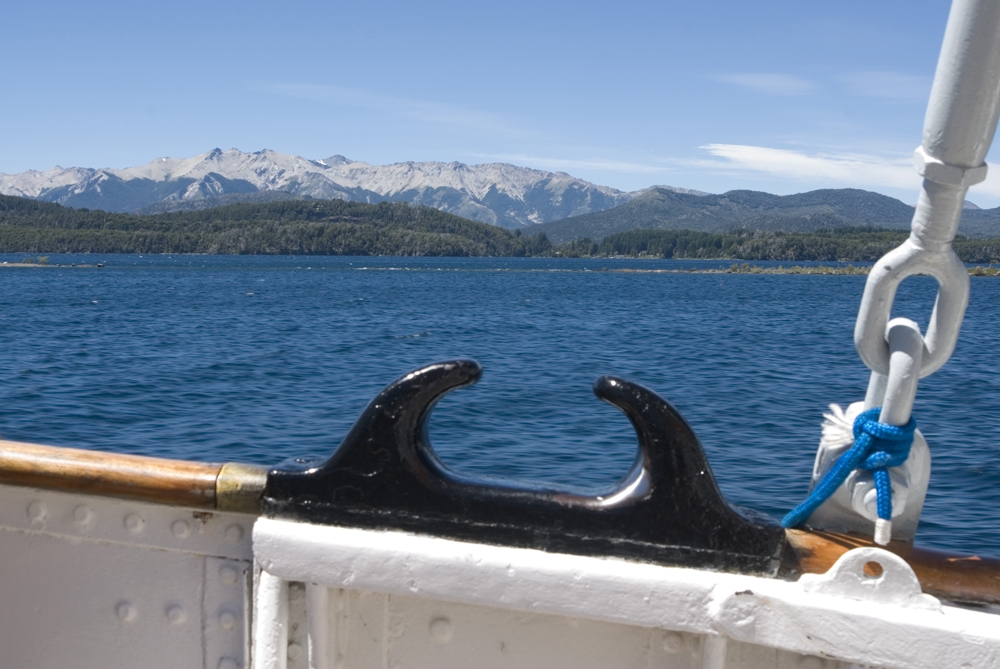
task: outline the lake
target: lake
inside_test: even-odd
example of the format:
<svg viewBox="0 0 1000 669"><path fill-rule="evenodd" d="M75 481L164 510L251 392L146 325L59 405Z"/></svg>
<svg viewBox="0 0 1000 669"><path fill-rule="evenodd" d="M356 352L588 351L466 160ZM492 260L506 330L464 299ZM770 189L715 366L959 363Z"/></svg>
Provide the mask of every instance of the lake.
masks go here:
<svg viewBox="0 0 1000 669"><path fill-rule="evenodd" d="M863 400L869 374L853 348L852 333L865 277L625 272L613 270L727 268L732 261L565 259L152 256L51 256L50 263L103 263L105 267L0 268L0 435L6 439L176 458L273 464L287 458L330 454L374 394L395 378L428 362L461 357L477 359L485 369L481 383L448 395L435 410L430 429L434 446L449 466L464 473L520 479L575 489L605 488L627 472L634 458L635 436L623 414L594 398L590 388L599 375L612 374L646 385L678 408L699 435L726 498L779 517L805 497L825 406ZM1000 556L997 509L1000 496L1000 376L995 353L1000 342L1000 278L973 278L970 307L955 354L942 370L921 382L914 414L931 447L935 464L917 543ZM937 287L931 278L917 277L901 285L894 313L926 325ZM19 261L24 255L0 255L0 261Z"/></svg>

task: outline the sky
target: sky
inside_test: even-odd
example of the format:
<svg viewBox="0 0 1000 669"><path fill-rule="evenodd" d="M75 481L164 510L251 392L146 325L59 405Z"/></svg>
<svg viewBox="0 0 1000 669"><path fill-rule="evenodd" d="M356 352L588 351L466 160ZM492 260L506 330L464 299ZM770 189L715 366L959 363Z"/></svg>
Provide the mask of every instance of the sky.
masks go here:
<svg viewBox="0 0 1000 669"><path fill-rule="evenodd" d="M558 172L628 191L659 184L716 192L746 188L784 194L823 188L855 187L881 192L914 204L920 183L912 165L949 8L944 0L803 2L742 0L575 2L330 1L141 3L94 0L86 3L39 0L5 6L0 38L4 90L0 112L0 173L74 166L125 168L163 156L190 157L213 149L270 150L318 159L338 154L373 164L413 161L505 162ZM979 206L1000 207L999 169L968 195ZM1000 162L1000 149L987 158Z"/></svg>

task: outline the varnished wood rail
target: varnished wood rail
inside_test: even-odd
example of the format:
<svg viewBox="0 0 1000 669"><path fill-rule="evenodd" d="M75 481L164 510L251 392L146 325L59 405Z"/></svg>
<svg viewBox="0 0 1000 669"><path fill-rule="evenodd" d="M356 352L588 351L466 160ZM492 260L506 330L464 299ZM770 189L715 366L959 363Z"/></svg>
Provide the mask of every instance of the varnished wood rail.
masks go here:
<svg viewBox="0 0 1000 669"><path fill-rule="evenodd" d="M268 469L259 466L235 464L214 464L56 447L0 440L0 484L26 486L66 492L122 498L194 508L259 514L259 505ZM952 555L899 542L893 542L886 548L909 562L925 592L953 601L1000 604L1000 560L976 556ZM870 539L852 535L817 531L787 530L783 566L784 575L793 578L802 573L825 573L843 553L853 548L874 545Z"/></svg>
<svg viewBox="0 0 1000 669"><path fill-rule="evenodd" d="M784 567L793 575L797 573L826 573L841 555L854 548L872 546L885 549L901 557L910 565L918 579L924 592L955 602L1000 604L1000 560L987 557L951 554L921 547L900 541L892 541L887 547L877 546L871 539L855 535L821 531L786 530L786 551Z"/></svg>
<svg viewBox="0 0 1000 669"><path fill-rule="evenodd" d="M178 506L232 511L255 512L266 476L266 468L244 465L226 465L56 447L0 440L0 483L93 495L131 499Z"/></svg>

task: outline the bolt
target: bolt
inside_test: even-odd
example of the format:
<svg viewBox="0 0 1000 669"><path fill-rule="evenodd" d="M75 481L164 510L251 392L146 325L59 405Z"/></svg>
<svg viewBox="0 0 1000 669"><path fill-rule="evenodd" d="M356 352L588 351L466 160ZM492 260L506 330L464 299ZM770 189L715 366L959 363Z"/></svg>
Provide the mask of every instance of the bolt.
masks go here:
<svg viewBox="0 0 1000 669"><path fill-rule="evenodd" d="M218 666L217 664L218 669L240 669L240 663L236 659L229 657L224 657L219 660Z"/></svg>
<svg viewBox="0 0 1000 669"><path fill-rule="evenodd" d="M303 653L303 649L301 645L293 642L288 644L287 655L288 659L293 661L297 660L302 657Z"/></svg>
<svg viewBox="0 0 1000 669"><path fill-rule="evenodd" d="M847 485L852 494L852 508L860 515L874 521L877 517L877 494L872 473L864 472L854 472L847 481ZM907 501L909 485L906 476L890 469L892 508L892 516L895 517L903 513Z"/></svg>
<svg viewBox="0 0 1000 669"><path fill-rule="evenodd" d="M175 520L171 526L172 533L179 539L184 539L188 537L191 531L189 523L184 520Z"/></svg>
<svg viewBox="0 0 1000 669"><path fill-rule="evenodd" d="M137 534L143 531L145 523L144 519L140 516L134 513L126 516L124 520L124 526L131 534Z"/></svg>
<svg viewBox="0 0 1000 669"><path fill-rule="evenodd" d="M27 515L31 522L35 523L39 523L45 520L47 516L47 507L42 501L32 501L27 508Z"/></svg>
<svg viewBox="0 0 1000 669"><path fill-rule="evenodd" d="M238 572L233 566L225 565L220 568L220 577L223 583L229 585L235 584L238 579Z"/></svg>
<svg viewBox="0 0 1000 669"><path fill-rule="evenodd" d="M227 527L224 534L227 541L233 544L237 544L243 539L244 533L243 527L237 524L232 524Z"/></svg>
<svg viewBox="0 0 1000 669"><path fill-rule="evenodd" d="M74 508L73 515L75 524L82 527L89 525L94 515L90 508L85 505L81 505Z"/></svg>
<svg viewBox="0 0 1000 669"><path fill-rule="evenodd" d="M227 630L232 630L236 625L237 620L235 615L232 611L224 610L219 614L219 621L222 627Z"/></svg>
<svg viewBox="0 0 1000 669"><path fill-rule="evenodd" d="M662 642L663 647L666 652L671 654L675 654L681 651L684 645L684 640L680 633L674 632L668 632L663 635Z"/></svg>
<svg viewBox="0 0 1000 669"><path fill-rule="evenodd" d="M177 626L183 624L186 619L186 615L182 607L178 605L172 605L166 611L166 615L171 625Z"/></svg>
<svg viewBox="0 0 1000 669"><path fill-rule="evenodd" d="M137 607L132 603L126 600L117 604L116 613L119 619L125 622L130 622L137 617Z"/></svg>
<svg viewBox="0 0 1000 669"><path fill-rule="evenodd" d="M450 620L445 617L439 617L432 620L429 627L432 637L437 644L445 644L449 642L453 635L453 626Z"/></svg>

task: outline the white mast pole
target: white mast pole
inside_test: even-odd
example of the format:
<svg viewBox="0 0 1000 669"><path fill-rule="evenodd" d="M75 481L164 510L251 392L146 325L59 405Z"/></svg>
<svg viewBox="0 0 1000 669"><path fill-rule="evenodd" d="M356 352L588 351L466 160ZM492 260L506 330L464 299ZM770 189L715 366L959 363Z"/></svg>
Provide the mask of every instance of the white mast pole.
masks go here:
<svg viewBox="0 0 1000 669"><path fill-rule="evenodd" d="M993 140L1000 111L1000 0L953 0L924 124L922 145L914 152L917 171L924 179L907 241L877 261L868 276L853 337L860 357L872 371L864 409L882 406L880 422L902 427L909 419L918 379L933 373L946 362L954 350L969 298L969 272L952 250L968 187L985 180L987 169L984 159ZM884 545L891 538L913 541L930 473L930 453L918 430L906 464L889 470L893 475L893 523L873 518L871 475L849 477L837 492L813 512L807 524L820 529L857 531L876 520L876 540ZM934 276L941 287L925 334L921 335L915 323L906 319L889 320L896 291L900 281L917 273ZM821 444L813 481L817 482L844 448Z"/></svg>

